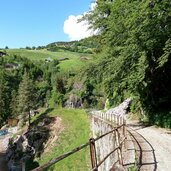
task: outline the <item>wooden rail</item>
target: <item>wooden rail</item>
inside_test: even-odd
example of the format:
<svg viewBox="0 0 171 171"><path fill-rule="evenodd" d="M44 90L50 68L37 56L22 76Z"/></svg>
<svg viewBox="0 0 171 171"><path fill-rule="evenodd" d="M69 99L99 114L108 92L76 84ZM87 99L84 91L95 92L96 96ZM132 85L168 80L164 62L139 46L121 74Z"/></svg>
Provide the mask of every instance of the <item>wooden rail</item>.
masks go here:
<svg viewBox="0 0 171 171"><path fill-rule="evenodd" d="M112 116L106 117L108 116L104 115L100 114L99 116L92 116L100 119L104 119L104 121L113 121L113 118L114 118L114 121L116 121L117 125L116 127L112 127L114 128L110 131L97 137L98 138L90 138L88 142L77 147L71 151L68 152L58 157L53 159L47 163L32 170L33 171L40 171L44 169L48 168L58 162L81 150L82 149L87 147L88 145L90 148L90 154L92 169L92 171L98 171L98 169L107 158L112 154L116 152L117 152L119 165L120 164L123 165L122 153L122 149L124 142L126 138L125 131L126 123L124 118L120 116L115 116L112 118ZM108 154L98 163L97 161L96 146L96 142L100 139L110 134L114 134L115 138L116 141L117 139L117 146ZM122 134L122 140L121 138L120 131Z"/></svg>

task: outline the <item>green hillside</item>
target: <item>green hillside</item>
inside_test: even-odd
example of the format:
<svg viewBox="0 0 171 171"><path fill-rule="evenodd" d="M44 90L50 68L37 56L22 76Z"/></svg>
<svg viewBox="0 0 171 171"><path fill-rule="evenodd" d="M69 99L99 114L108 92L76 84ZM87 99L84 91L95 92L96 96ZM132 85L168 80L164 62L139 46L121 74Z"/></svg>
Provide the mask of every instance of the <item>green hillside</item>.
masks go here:
<svg viewBox="0 0 171 171"><path fill-rule="evenodd" d="M57 52L55 51L59 51L61 49L70 51L75 52L90 54L92 54L96 52L99 47L98 36L93 36L91 37L85 38L78 41L64 42L55 42L51 43L46 46L47 50Z"/></svg>
<svg viewBox="0 0 171 171"><path fill-rule="evenodd" d="M9 54L7 55L15 55L28 58L29 59L33 61L44 61L49 59L52 60L56 59L60 61L59 67L60 65L61 70L66 71L70 70L77 69L77 70L83 67L88 64L88 63L92 61L92 56L91 54L87 54L75 52L67 51L68 50L63 50L61 49L56 52L52 52L45 49L40 50L36 50L18 49L9 49L5 51Z"/></svg>

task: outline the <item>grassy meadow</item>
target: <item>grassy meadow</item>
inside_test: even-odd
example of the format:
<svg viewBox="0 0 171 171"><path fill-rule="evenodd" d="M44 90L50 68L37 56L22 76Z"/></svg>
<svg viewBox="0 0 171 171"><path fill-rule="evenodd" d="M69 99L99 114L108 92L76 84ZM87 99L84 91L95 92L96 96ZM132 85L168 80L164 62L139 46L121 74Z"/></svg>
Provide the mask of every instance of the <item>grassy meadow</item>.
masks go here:
<svg viewBox="0 0 171 171"><path fill-rule="evenodd" d="M70 71L74 69L74 70L78 70L80 69L86 65L90 62L92 61L92 56L89 54L77 53L79 52L74 52L63 50L62 49L56 52L52 52L45 49L40 50L36 50L18 49L9 49L7 50L6 50L9 55L18 55L22 57L25 57L31 60L36 61L44 61L49 58L54 59L59 59L59 60L63 58L68 58L68 60L60 61L60 64L59 64L61 71ZM81 56L88 58L88 60L81 60L80 57L83 57Z"/></svg>

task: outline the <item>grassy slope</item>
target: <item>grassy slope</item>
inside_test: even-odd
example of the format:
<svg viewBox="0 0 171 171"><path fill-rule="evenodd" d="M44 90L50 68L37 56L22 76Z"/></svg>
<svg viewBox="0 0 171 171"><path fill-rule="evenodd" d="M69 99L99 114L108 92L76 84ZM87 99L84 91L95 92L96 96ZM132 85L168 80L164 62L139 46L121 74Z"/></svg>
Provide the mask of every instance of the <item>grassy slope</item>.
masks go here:
<svg viewBox="0 0 171 171"><path fill-rule="evenodd" d="M43 154L40 160L37 162L41 165L58 156L69 151L78 146L88 141L90 132L88 116L87 115L84 110L64 109L55 109L47 115L52 116L57 116L62 118L62 122L65 128L65 130L61 134L59 138L58 142L56 142L56 145L53 150ZM81 151L61 161L57 164L52 166L48 169L46 169L52 171L61 170L68 171L72 170L73 171L77 171L82 170L80 171L85 171L89 170L89 156L88 154L89 150L88 148L86 149Z"/></svg>
<svg viewBox="0 0 171 171"><path fill-rule="evenodd" d="M89 56L87 57L91 58L91 55L87 54L84 54L73 52L61 50L57 52L52 52L45 50L47 49L41 50L35 50L17 49L8 49L7 52L8 54L12 54L19 55L22 57L24 57L28 58L32 60L38 61L43 60L43 61L47 58L57 59L64 58L69 58L69 60L61 61L60 63L60 67L62 71L70 71L74 69L79 69L83 67L88 64L92 60L82 61L80 60L80 56Z"/></svg>

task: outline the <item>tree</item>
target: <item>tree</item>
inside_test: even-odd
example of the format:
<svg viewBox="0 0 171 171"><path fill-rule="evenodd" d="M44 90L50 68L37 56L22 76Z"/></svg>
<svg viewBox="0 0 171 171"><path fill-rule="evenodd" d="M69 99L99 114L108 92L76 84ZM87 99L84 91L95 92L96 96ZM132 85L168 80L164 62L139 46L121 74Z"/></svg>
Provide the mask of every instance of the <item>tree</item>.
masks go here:
<svg viewBox="0 0 171 171"><path fill-rule="evenodd" d="M5 120L6 122L7 117L8 119L8 113L9 115L8 110L8 95L7 93L8 89L7 85L6 76L5 72L2 70L0 72L0 127Z"/></svg>
<svg viewBox="0 0 171 171"><path fill-rule="evenodd" d="M11 90L12 88L10 86L10 77L8 73L3 69L1 69L0 72L0 126L1 124L6 122L9 117L10 119L10 108L11 94Z"/></svg>
<svg viewBox="0 0 171 171"><path fill-rule="evenodd" d="M35 94L33 81L30 79L27 72L25 72L22 78L22 80L19 86L18 95L18 108L19 114L20 114L22 118L21 119L21 124L25 124L23 123L27 121L27 120L29 121L29 125L30 125L30 121L31 117L30 114L30 110L34 108L35 104Z"/></svg>
<svg viewBox="0 0 171 171"><path fill-rule="evenodd" d="M118 104L125 98L132 96L135 98L136 109L142 108L155 112L159 110L171 109L169 105L171 101L171 90L170 86L171 80L170 74L171 68L171 55L170 46L171 24L170 20L171 4L169 0L163 1L155 0L139 1L137 0L133 1L117 0L113 1L109 0L97 0L95 9L89 12L86 17L94 30L98 30L99 34L99 39L102 51L100 57L93 68L87 70L90 79L91 76L95 78L98 83L102 85L101 87L105 89L107 96L114 105Z"/></svg>
<svg viewBox="0 0 171 171"><path fill-rule="evenodd" d="M18 104L17 97L17 93L14 89L11 94L11 100L10 105L11 117L14 118L18 116L18 112L17 108Z"/></svg>

